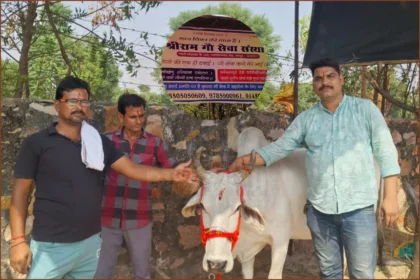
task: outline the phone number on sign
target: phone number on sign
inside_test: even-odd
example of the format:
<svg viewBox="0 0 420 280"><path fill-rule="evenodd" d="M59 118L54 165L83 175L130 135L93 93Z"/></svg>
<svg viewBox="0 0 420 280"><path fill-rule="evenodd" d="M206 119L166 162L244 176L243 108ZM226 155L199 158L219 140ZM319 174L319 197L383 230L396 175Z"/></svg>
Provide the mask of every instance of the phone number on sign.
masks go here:
<svg viewBox="0 0 420 280"><path fill-rule="evenodd" d="M229 93L209 93L208 96L209 98L213 98L232 99L254 99L258 98L259 94L251 93Z"/></svg>
<svg viewBox="0 0 420 280"><path fill-rule="evenodd" d="M169 93L169 96L172 98L206 98L206 94L204 93Z"/></svg>
<svg viewBox="0 0 420 280"><path fill-rule="evenodd" d="M260 94L252 93L169 93L170 98L199 98L204 99L202 98L217 99L257 99L259 95Z"/></svg>

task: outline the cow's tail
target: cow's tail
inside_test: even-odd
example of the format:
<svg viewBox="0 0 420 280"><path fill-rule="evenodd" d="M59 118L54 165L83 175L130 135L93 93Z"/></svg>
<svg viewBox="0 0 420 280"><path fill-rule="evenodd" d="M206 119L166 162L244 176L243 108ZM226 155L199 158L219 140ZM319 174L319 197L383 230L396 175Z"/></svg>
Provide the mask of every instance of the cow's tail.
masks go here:
<svg viewBox="0 0 420 280"><path fill-rule="evenodd" d="M383 227L381 211L384 194L384 180L381 176L380 178L380 182L378 198L377 206L375 216L376 214L377 234L377 264L382 271L384 271L383 246L384 248L384 231Z"/></svg>

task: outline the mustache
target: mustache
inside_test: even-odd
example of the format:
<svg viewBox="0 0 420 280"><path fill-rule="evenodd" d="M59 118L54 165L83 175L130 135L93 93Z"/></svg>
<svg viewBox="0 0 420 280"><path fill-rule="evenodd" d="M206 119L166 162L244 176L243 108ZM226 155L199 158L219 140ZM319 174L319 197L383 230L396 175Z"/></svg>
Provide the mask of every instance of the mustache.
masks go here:
<svg viewBox="0 0 420 280"><path fill-rule="evenodd" d="M328 88L333 89L333 87L329 86L323 86L319 89L322 90L325 88Z"/></svg>
<svg viewBox="0 0 420 280"><path fill-rule="evenodd" d="M84 117L85 115L85 113L81 111L75 111L70 114L75 114L79 113L83 115Z"/></svg>

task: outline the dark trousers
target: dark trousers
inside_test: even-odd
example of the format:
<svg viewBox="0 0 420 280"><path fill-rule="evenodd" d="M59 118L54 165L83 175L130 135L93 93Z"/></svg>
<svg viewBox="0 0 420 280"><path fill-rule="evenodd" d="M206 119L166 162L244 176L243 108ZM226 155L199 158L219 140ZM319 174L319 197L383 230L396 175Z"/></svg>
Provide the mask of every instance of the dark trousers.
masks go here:
<svg viewBox="0 0 420 280"><path fill-rule="evenodd" d="M131 265L134 278L139 278L150 279L149 264L149 260L151 252L152 234L152 223L149 223L146 227L135 229L125 230L107 227L102 227L102 231L101 233L103 242L101 247L97 270L96 271L95 278L112 278L115 266L116 266L120 248L121 248L124 238L127 244L130 257Z"/></svg>

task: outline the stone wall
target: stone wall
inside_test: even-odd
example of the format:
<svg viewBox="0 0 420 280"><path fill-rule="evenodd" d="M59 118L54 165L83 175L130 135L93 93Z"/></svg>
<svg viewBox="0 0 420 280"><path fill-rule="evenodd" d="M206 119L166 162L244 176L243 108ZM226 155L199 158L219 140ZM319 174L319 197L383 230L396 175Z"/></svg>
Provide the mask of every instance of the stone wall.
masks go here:
<svg viewBox="0 0 420 280"><path fill-rule="evenodd" d="M146 130L164 139L170 148L170 152L180 161L187 161L198 147L205 146L208 152L202 158L203 167L208 168L218 163L227 168L236 156L236 145L237 137L244 128L251 126L259 127L271 142L280 137L289 124L290 116L275 113L248 111L234 118L222 121L200 120L189 116L176 108L152 107L147 110L148 116ZM174 186L168 183L154 184L152 193L154 226L153 231L153 248L150 263L153 278L207 278L207 274L203 271L201 263L204 250L200 242L198 217L184 219L181 214L181 210L191 195L182 195L175 191ZM8 99L2 99L2 217L2 277L18 277L10 269L8 263L9 246L6 241L10 240L9 211L14 162L22 141L26 136L45 128L58 117L49 102L37 102ZM400 163L402 168L401 181L408 181L418 194L418 190L417 131L416 121L393 120L388 123L400 155ZM318 270L310 241L295 241L292 255L287 258L284 277L317 277ZM391 251L403 241L412 238L413 227L408 210L409 206L402 187L399 192L399 198L401 211L398 226L393 229L386 230L386 257L391 258ZM91 109L87 120L101 132L111 131L119 127L115 104L94 104ZM270 265L270 248L266 247L257 257L255 265L255 277L267 277ZM131 274L127 249L122 247L114 278L128 278ZM32 201L27 222L27 236L29 242L32 222ZM233 271L223 277L240 277L240 266L236 263Z"/></svg>

